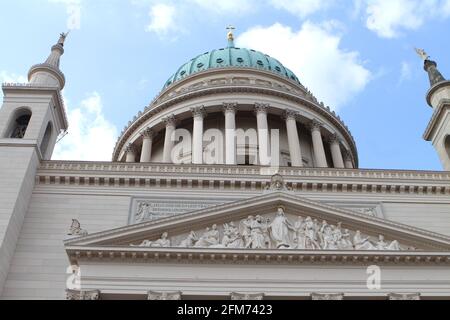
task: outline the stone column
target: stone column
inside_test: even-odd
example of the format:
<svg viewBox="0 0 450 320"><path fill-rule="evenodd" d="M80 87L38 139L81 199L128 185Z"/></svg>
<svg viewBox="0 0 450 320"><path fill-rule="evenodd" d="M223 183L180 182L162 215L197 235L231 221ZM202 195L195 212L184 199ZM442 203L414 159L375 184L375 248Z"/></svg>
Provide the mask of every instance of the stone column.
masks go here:
<svg viewBox="0 0 450 320"><path fill-rule="evenodd" d="M349 169L353 169L354 167L351 154L350 151L346 150L344 153L344 158L345 168Z"/></svg>
<svg viewBox="0 0 450 320"><path fill-rule="evenodd" d="M174 144L172 140L172 135L175 131L176 127L176 119L174 115L172 115L168 117L163 119L166 125L165 139L164 143L163 160L164 163L172 163L171 154Z"/></svg>
<svg viewBox="0 0 450 320"><path fill-rule="evenodd" d="M314 154L316 165L317 167L321 167L324 168L328 167L325 152L321 133L321 129L322 125L319 121L315 120L314 119L311 123L311 130L314 153Z"/></svg>
<svg viewBox="0 0 450 320"><path fill-rule="evenodd" d="M195 108L191 109L193 116L193 124L192 159L192 164L203 164L203 121L206 114L205 110L203 106Z"/></svg>
<svg viewBox="0 0 450 320"><path fill-rule="evenodd" d="M136 162L136 152L135 147L131 144L130 144L126 147L125 151L126 155L126 162L128 163L132 163Z"/></svg>
<svg viewBox="0 0 450 320"><path fill-rule="evenodd" d="M296 117L297 117L297 113L291 110L286 110L285 113L286 124L288 140L290 156L291 160L292 166L297 167L303 167L303 162L301 148L298 133Z"/></svg>
<svg viewBox="0 0 450 320"><path fill-rule="evenodd" d="M270 165L269 148L269 139L268 120L267 118L269 105L267 104L255 103L255 110L257 117L258 144L259 150L259 165Z"/></svg>
<svg viewBox="0 0 450 320"><path fill-rule="evenodd" d="M332 157L334 168L341 168L339 169L345 168L344 162L340 146L340 142L338 137L337 134L335 134L331 136L329 140Z"/></svg>
<svg viewBox="0 0 450 320"><path fill-rule="evenodd" d="M143 138L143 142L140 162L142 163L146 163L151 161L153 137L154 136L153 131L148 128L149 129L144 130L141 134Z"/></svg>
<svg viewBox="0 0 450 320"><path fill-rule="evenodd" d="M223 103L223 109L225 117L225 163L228 165L236 165L237 161L236 160L236 119L235 121L237 103Z"/></svg>

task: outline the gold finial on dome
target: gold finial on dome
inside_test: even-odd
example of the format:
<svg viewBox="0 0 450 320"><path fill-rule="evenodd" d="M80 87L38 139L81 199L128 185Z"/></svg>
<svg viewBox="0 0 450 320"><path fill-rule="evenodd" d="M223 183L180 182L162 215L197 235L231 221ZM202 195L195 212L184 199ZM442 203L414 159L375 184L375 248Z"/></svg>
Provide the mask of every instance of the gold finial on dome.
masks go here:
<svg viewBox="0 0 450 320"><path fill-rule="evenodd" d="M229 31L227 35L228 39L229 40L233 41L234 39L233 29L234 31L236 28L234 26L230 25L227 28L228 32Z"/></svg>
<svg viewBox="0 0 450 320"><path fill-rule="evenodd" d="M234 37L233 30L237 29L234 26L230 25L227 27L228 32L229 31L227 35L228 41L228 47L234 47Z"/></svg>

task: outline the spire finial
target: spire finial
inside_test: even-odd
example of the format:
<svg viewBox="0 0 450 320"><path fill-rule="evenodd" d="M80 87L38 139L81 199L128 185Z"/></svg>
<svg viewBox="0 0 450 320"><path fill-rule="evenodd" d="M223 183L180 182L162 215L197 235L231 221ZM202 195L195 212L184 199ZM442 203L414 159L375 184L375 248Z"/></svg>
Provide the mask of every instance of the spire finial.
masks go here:
<svg viewBox="0 0 450 320"><path fill-rule="evenodd" d="M426 53L424 49L420 49L416 48L415 49L416 52L423 61L429 60L430 56Z"/></svg>
<svg viewBox="0 0 450 320"><path fill-rule="evenodd" d="M423 49L419 49L415 48L415 51L424 62L424 70L428 73L430 82L430 85L433 86L438 83L445 81L446 81L444 77L442 75L437 68L437 64L435 61L431 60L430 61L430 57Z"/></svg>
<svg viewBox="0 0 450 320"><path fill-rule="evenodd" d="M60 34L60 37L57 44L63 46L64 46L64 43L67 37L70 32L69 30L68 32L64 33L64 32Z"/></svg>
<svg viewBox="0 0 450 320"><path fill-rule="evenodd" d="M228 31L227 37L228 39L228 47L233 48L234 46L234 36L233 32L236 28L234 26L230 25L226 28Z"/></svg>

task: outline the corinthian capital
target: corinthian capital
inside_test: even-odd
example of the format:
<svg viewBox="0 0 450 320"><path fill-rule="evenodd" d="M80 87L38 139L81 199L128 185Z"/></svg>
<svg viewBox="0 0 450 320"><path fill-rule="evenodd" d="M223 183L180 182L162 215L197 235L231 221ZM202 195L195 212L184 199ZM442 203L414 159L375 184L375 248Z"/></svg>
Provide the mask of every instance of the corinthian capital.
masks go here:
<svg viewBox="0 0 450 320"><path fill-rule="evenodd" d="M225 114L228 113L236 113L237 109L237 103L223 103L223 111Z"/></svg>
<svg viewBox="0 0 450 320"><path fill-rule="evenodd" d="M309 124L309 126L311 130L311 131L320 130L322 128L323 124L319 121L317 119L313 119Z"/></svg>
<svg viewBox="0 0 450 320"><path fill-rule="evenodd" d="M181 300L182 293L181 291L175 292L161 292L149 291L148 294L148 300Z"/></svg>
<svg viewBox="0 0 450 320"><path fill-rule="evenodd" d="M83 291L66 289L66 300L99 300L100 296L100 291L98 290Z"/></svg>
<svg viewBox="0 0 450 320"><path fill-rule="evenodd" d="M144 138L151 139L153 139L154 135L154 132L149 128L146 129L141 132L141 136Z"/></svg>
<svg viewBox="0 0 450 320"><path fill-rule="evenodd" d="M283 118L287 120L296 120L298 116L298 112L294 111L295 110L286 109L283 114Z"/></svg>
<svg viewBox="0 0 450 320"><path fill-rule="evenodd" d="M199 118L197 117L204 118L206 115L206 111L204 106L198 106L200 107L191 108L191 111L194 118Z"/></svg>
<svg viewBox="0 0 450 320"><path fill-rule="evenodd" d="M254 293L256 294L241 293L243 294L234 292L232 293L231 294L231 300L263 300L264 298L264 293Z"/></svg>
<svg viewBox="0 0 450 320"><path fill-rule="evenodd" d="M163 122L165 123L166 127L172 126L176 126L176 119L175 114L174 116L173 114L169 116L162 119Z"/></svg>
<svg viewBox="0 0 450 320"><path fill-rule="evenodd" d="M344 161L352 161L352 157L351 152L345 149L343 152L343 155Z"/></svg>
<svg viewBox="0 0 450 320"><path fill-rule="evenodd" d="M125 149L125 152L128 153L135 153L136 151L136 149L133 144L132 145L131 143L127 145Z"/></svg>
<svg viewBox="0 0 450 320"><path fill-rule="evenodd" d="M420 300L421 298L421 297L420 293L404 294L389 293L388 298L390 300Z"/></svg>
<svg viewBox="0 0 450 320"><path fill-rule="evenodd" d="M255 112L256 114L261 113L267 114L268 109L270 106L269 104L259 103L255 103Z"/></svg>
<svg viewBox="0 0 450 320"><path fill-rule="evenodd" d="M336 143L340 143L340 139L338 135L335 133L331 135L328 139L329 143L331 144Z"/></svg>

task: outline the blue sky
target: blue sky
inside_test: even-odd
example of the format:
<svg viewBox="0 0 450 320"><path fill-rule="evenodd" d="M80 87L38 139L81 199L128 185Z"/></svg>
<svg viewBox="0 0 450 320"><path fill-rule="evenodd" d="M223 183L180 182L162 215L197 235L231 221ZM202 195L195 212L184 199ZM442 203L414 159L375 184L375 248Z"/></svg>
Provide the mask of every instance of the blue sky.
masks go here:
<svg viewBox="0 0 450 320"><path fill-rule="evenodd" d="M260 0L224 0L220 2L209 0L162 1L158 0L17 0L1 2L0 25L2 44L0 52L0 82L24 82L30 65L44 61L61 31L72 29L66 45L61 67L67 79L64 95L69 115L70 126L69 134L58 144L54 159L110 160L114 144L120 131L130 119L152 101L168 78L182 64L197 55L226 45L226 25L233 24L237 29L235 33L238 45L260 50L278 59L294 71L305 86L309 87L316 97L335 109L349 127L357 143L361 168L441 170L441 165L431 143L423 140L422 135L433 112L424 99L430 84L421 62L414 52L413 47L424 48L438 64L441 72L450 78L450 37L445 34L450 30L450 0Z"/></svg>

